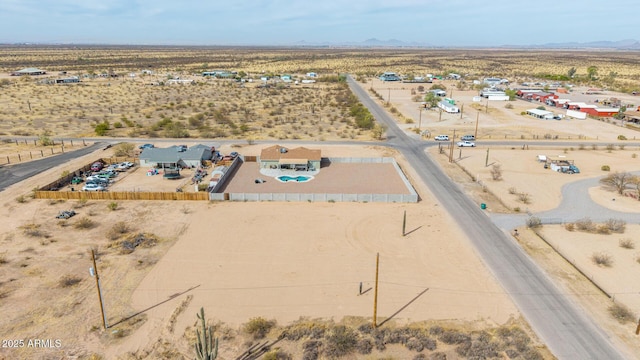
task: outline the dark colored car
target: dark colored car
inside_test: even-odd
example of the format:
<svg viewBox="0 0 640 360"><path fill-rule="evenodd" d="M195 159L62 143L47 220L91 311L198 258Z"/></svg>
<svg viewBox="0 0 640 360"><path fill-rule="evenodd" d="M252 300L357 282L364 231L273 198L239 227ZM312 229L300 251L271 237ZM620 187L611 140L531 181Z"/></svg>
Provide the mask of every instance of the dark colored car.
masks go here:
<svg viewBox="0 0 640 360"><path fill-rule="evenodd" d="M152 144L144 144L138 147L140 148L138 149L143 150L149 148L154 148L154 145Z"/></svg>
<svg viewBox="0 0 640 360"><path fill-rule="evenodd" d="M91 171L92 171L96 172L101 170L104 166L102 162L96 162L91 165Z"/></svg>

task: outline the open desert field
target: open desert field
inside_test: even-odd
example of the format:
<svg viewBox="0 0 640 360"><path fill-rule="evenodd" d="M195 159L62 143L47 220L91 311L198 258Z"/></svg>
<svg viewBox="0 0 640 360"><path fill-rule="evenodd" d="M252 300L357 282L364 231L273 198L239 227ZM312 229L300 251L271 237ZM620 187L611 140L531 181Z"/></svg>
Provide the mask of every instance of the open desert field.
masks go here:
<svg viewBox="0 0 640 360"><path fill-rule="evenodd" d="M406 131L429 130L432 135L472 133L479 119L478 148L455 151L456 164L449 163L434 147L428 152L473 198L488 205L488 215L519 215L552 210L560 204L562 185L603 175L600 166L609 164L612 171L639 171L635 147L605 149L621 135L634 140L639 133L610 121L583 120L543 121L519 115L530 103L472 104L477 91L450 81L441 81L465 109L461 117L418 110L418 84L385 84L370 76L386 71L417 74L458 72L472 78L501 75L521 82L546 74L563 74L573 65L583 77L588 66L597 66L602 77L616 71L608 86L629 90L637 86L638 72L633 53L387 50L321 50L299 51L265 49L120 47L104 48L2 47L0 63L6 73L25 67L44 67L54 79L61 70L82 77L81 84L38 84L39 77L0 77L0 136L94 137L99 124L107 137L158 138L202 138L202 142L236 138L239 143L222 145L219 150L258 156L262 147L251 140L301 140L300 146L321 147L323 156L394 156L420 195L418 204L137 201L55 201L30 199L32 189L96 159L96 153L56 167L3 191L0 203L0 303L6 314L0 321L0 332L16 339L51 339L49 348L0 349L0 358L157 359L192 358L197 311L203 307L220 340L221 359L235 359L252 345L275 342L270 354L285 353L299 359L315 351L330 359L336 339L349 339L351 359L419 359L418 352L436 359L462 359L478 355L530 359L553 358L528 327L511 300L471 248L467 239L397 151L381 146L335 146L322 143L326 140L372 140L377 133L355 121L353 97L336 74L351 72L375 91ZM586 280L588 276L634 314L638 308L636 275L638 225L628 223L623 233L599 234L571 230L557 224L529 230L521 223L518 241L613 337L638 355L640 349L632 333L633 321L618 322L609 313L612 300ZM568 156L576 162L582 173L571 175L550 172L534 159L539 154ZM588 194L597 204L614 210L635 212L637 201L627 197L611 201L609 191L595 186ZM261 75L291 74L298 80L313 70L324 80L311 84L261 83ZM91 250L95 251L109 330L103 330L95 279L89 273ZM200 72L215 69L243 71L252 82L202 78ZM371 330L376 254L380 255L378 323L384 323L380 330ZM531 141L546 137L575 141L575 146L541 148ZM489 150L489 164L501 164L503 180L494 182L484 160ZM610 266L595 266L591 257L597 252L610 255ZM523 147L492 146L492 141L522 139ZM133 172L129 177L152 188L155 179ZM79 214L66 221L54 218L60 211L73 209ZM158 84L177 78L195 80L195 84ZM407 215L407 234L401 234L405 210ZM92 77L115 72L119 78ZM527 204L515 195L527 193ZM153 74L142 76L142 69L151 69ZM27 146L19 151L38 151Z"/></svg>

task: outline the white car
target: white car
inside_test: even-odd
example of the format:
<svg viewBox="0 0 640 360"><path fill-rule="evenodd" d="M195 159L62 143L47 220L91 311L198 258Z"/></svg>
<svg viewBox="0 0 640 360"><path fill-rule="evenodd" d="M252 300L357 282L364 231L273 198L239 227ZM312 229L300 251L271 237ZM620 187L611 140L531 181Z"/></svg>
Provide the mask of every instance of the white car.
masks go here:
<svg viewBox="0 0 640 360"><path fill-rule="evenodd" d="M87 184L81 188L84 191L105 191L105 189L103 186L95 184Z"/></svg>
<svg viewBox="0 0 640 360"><path fill-rule="evenodd" d="M449 139L448 135L439 135L434 137L434 139L437 141L449 141Z"/></svg>
<svg viewBox="0 0 640 360"><path fill-rule="evenodd" d="M474 147L476 146L474 142L468 141L461 141L457 143L458 148L459 147Z"/></svg>

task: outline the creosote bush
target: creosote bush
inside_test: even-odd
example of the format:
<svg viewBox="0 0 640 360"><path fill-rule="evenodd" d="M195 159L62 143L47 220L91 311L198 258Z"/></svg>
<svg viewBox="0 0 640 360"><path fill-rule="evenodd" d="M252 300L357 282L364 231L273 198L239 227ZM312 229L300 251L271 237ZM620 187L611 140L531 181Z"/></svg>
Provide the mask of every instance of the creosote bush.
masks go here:
<svg viewBox="0 0 640 360"><path fill-rule="evenodd" d="M613 259L611 255L603 252L597 252L592 254L591 259L596 265L603 267L611 267L613 264Z"/></svg>
<svg viewBox="0 0 640 360"><path fill-rule="evenodd" d="M253 336L255 340L264 338L267 334L276 324L276 320L268 320L264 318L260 317L254 317L249 320L249 322L244 325L244 331L249 334Z"/></svg>
<svg viewBox="0 0 640 360"><path fill-rule="evenodd" d="M84 217L75 222L73 226L77 229L89 229L93 228L96 224L94 221L86 217Z"/></svg>
<svg viewBox="0 0 640 360"><path fill-rule="evenodd" d="M542 226L542 223L540 218L534 216L530 216L526 221L527 228L528 227L534 229Z"/></svg>
<svg viewBox="0 0 640 360"><path fill-rule="evenodd" d="M72 275L64 275L59 281L59 286L64 288L67 287L73 286L77 284L82 280L80 277Z"/></svg>
<svg viewBox="0 0 640 360"><path fill-rule="evenodd" d="M117 202L110 202L107 206L108 209L112 211L113 211L117 210L119 205L118 204Z"/></svg>
<svg viewBox="0 0 640 360"><path fill-rule="evenodd" d="M615 303L609 307L608 310L611 316L623 324L628 322L635 321L635 316L630 309L623 305L618 303Z"/></svg>
<svg viewBox="0 0 640 360"><path fill-rule="evenodd" d="M619 245L621 248L628 249L634 249L635 247L635 242L631 239L629 238L619 239Z"/></svg>

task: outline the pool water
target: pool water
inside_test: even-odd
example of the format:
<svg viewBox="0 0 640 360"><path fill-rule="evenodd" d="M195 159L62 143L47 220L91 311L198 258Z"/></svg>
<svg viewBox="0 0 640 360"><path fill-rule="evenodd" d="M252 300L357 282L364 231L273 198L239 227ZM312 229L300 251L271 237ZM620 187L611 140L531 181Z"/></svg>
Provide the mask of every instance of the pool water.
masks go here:
<svg viewBox="0 0 640 360"><path fill-rule="evenodd" d="M282 182L306 182L312 179L314 177L310 176L294 176L282 175L275 178Z"/></svg>

